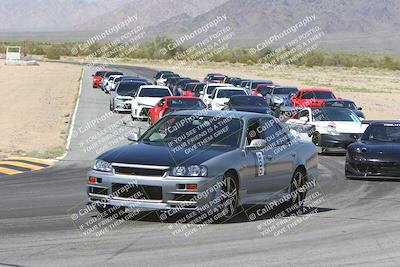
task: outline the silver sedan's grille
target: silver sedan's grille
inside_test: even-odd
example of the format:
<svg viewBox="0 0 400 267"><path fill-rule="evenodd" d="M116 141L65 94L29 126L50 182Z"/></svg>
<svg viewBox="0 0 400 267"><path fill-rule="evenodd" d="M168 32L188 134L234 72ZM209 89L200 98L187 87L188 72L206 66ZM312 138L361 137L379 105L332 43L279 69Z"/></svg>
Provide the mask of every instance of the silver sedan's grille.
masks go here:
<svg viewBox="0 0 400 267"><path fill-rule="evenodd" d="M114 169L115 174L129 175L136 176L144 176L159 177L163 177L166 171L169 167L165 166L159 166L143 165L131 164L113 163L112 165Z"/></svg>

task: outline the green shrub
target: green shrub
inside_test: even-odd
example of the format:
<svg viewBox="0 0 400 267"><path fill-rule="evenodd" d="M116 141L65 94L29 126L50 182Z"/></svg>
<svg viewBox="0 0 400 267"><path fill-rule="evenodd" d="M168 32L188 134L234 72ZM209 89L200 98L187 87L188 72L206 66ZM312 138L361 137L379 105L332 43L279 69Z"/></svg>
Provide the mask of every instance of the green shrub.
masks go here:
<svg viewBox="0 0 400 267"><path fill-rule="evenodd" d="M59 60L60 59L60 55L57 50L56 50L52 48L50 49L48 49L46 53L46 57L49 59L55 60Z"/></svg>

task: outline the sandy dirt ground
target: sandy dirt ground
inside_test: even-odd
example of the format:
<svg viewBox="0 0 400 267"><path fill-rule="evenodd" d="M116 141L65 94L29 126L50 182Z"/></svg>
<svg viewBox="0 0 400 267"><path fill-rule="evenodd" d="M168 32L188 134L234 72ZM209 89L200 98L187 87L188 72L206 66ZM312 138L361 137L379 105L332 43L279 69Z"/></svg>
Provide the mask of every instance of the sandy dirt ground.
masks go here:
<svg viewBox="0 0 400 267"><path fill-rule="evenodd" d="M275 84L296 86L300 88L325 88L333 90L338 97L352 99L357 105L362 107L367 119L400 119L400 106L398 102L400 99L400 71L395 71L383 70L334 67L316 67L312 68L302 67L286 67L283 69L275 69L271 67L239 65L240 64L212 63L199 65L189 64L183 65L176 61L173 65L166 62L158 61L133 61L134 65L163 69L172 70L182 76L187 76L202 80L207 73L215 72L244 78L271 79Z"/></svg>
<svg viewBox="0 0 400 267"><path fill-rule="evenodd" d="M68 129L68 124L73 111L79 87L79 80L81 72L81 67L76 65L43 62L38 66L14 66L4 65L4 60L0 60L0 79L2 82L1 91L0 120L0 158L11 155L22 155L35 156L45 158L53 158L63 153Z"/></svg>

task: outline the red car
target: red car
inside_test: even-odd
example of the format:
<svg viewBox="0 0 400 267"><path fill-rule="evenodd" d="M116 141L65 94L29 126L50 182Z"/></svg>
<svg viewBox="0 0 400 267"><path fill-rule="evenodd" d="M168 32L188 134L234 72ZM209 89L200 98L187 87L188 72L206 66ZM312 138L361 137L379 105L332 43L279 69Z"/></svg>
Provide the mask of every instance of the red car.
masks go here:
<svg viewBox="0 0 400 267"><path fill-rule="evenodd" d="M170 96L168 97L164 97L153 107L149 111L148 116L149 120L149 124L152 125L156 123L160 119L167 114L175 111L182 110L199 110L206 109L206 106L202 100L196 97L174 96Z"/></svg>
<svg viewBox="0 0 400 267"><path fill-rule="evenodd" d="M98 88L100 86L104 76L107 71L108 73L108 70L100 70L98 71L94 74L92 75L93 79L92 80L92 84L93 88Z"/></svg>
<svg viewBox="0 0 400 267"><path fill-rule="evenodd" d="M336 99L336 97L331 90L325 89L300 89L296 94L291 97L290 102L291 106L300 107L320 107L324 103L326 99Z"/></svg>
<svg viewBox="0 0 400 267"><path fill-rule="evenodd" d="M268 94L271 94L275 85L267 84L258 84L255 89L252 90L252 95L257 96L264 96L262 97L266 98Z"/></svg>

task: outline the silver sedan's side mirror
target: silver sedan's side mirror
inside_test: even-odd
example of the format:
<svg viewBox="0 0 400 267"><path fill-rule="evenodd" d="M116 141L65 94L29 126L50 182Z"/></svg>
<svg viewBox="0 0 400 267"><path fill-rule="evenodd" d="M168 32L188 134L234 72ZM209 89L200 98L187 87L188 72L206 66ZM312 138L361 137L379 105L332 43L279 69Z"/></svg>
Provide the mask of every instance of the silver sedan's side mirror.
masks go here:
<svg viewBox="0 0 400 267"><path fill-rule="evenodd" d="M246 146L246 149L251 150L259 150L264 149L267 145L267 141L264 139L255 139L251 141L250 145Z"/></svg>
<svg viewBox="0 0 400 267"><path fill-rule="evenodd" d="M136 133L132 133L128 134L127 138L129 141L136 142L139 140L138 134Z"/></svg>

